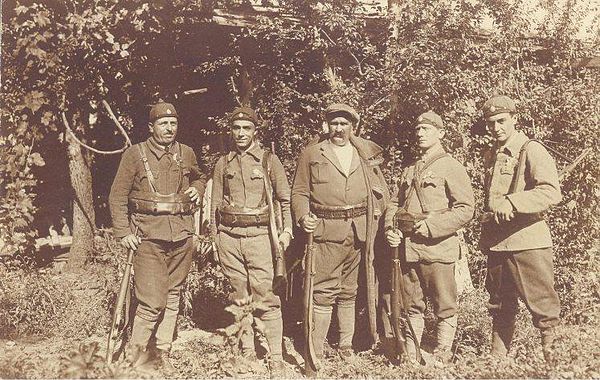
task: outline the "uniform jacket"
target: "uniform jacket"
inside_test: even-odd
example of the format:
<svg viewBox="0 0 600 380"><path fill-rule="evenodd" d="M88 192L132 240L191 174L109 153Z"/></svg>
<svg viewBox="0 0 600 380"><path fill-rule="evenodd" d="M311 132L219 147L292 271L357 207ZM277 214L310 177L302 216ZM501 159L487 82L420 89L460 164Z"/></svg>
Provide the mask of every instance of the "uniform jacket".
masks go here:
<svg viewBox="0 0 600 380"><path fill-rule="evenodd" d="M517 170L520 150L529 138L521 132L516 132L509 139L503 147L496 146L484 156L485 174L486 210L492 210L495 203L505 197L511 202L515 210L516 217L508 222L502 222L498 225L493 221L482 224L481 247L493 251L514 251L552 247L552 242L548 226L540 214L559 202L561 198L558 175L554 160L544 147L540 143L532 142L527 145L525 167L523 174L518 180L516 192L508 194L510 186Z"/></svg>
<svg viewBox="0 0 600 380"><path fill-rule="evenodd" d="M268 234L268 226L230 227L216 224L216 210L223 205L253 208L266 206L266 200L263 196L264 190L264 173L262 162L265 151L256 141L248 151L241 153L232 151L221 157L217 162L214 168L211 198L211 225L217 226L218 230L241 236L255 236ZM271 168L270 178L274 193L274 199L279 201L282 213L283 227L291 231L292 227L290 208L290 188L283 165L276 155L270 154ZM225 190L225 180L229 181L229 190Z"/></svg>
<svg viewBox="0 0 600 380"><path fill-rule="evenodd" d="M379 228L381 216L389 200L389 192L379 166L383 161L381 157L382 149L377 144L351 134L350 143L356 148L348 176L345 175L328 139L307 146L300 155L292 189L292 213L295 223L310 212L310 203L316 203L327 206L342 206L359 204L366 201L367 205L367 215L347 220L320 219L313 236L315 241L342 242L355 227L358 240L365 241L364 261L367 290L367 307L369 319L369 332L373 343L377 341L376 322L377 288L373 264L375 236Z"/></svg>
<svg viewBox="0 0 600 380"><path fill-rule="evenodd" d="M186 238L194 233L194 224L193 215L154 215L129 213L128 206L128 199L130 192L135 191L152 192L139 150L138 145L143 145L150 169L154 177L157 190L160 194L182 193L191 186L197 189L201 198L205 189L207 177L199 168L194 151L189 146L176 142L167 150L158 145L151 136L145 141L128 148L123 154L118 170L112 185L109 197L109 204L112 218L114 235L119 239L134 232L136 225L139 229L137 235L143 238L170 241L178 241ZM176 189L181 175L180 189Z"/></svg>
<svg viewBox="0 0 600 380"><path fill-rule="evenodd" d="M408 204L408 211L414 213L431 212L425 221L431 237L405 237L406 260L410 262L422 261L427 262L439 262L450 263L458 260L460 253L460 246L457 231L470 221L474 212L474 197L470 179L463 165L449 155L447 155L435 161L419 175L417 185L421 189L423 205L419 201L416 191L412 191ZM432 152L403 170L398 186L398 192L392 196L391 201L386 211L385 222L386 228L393 226L393 218L399 207L405 205L417 166L422 167L435 155L445 153L441 145L438 151Z"/></svg>

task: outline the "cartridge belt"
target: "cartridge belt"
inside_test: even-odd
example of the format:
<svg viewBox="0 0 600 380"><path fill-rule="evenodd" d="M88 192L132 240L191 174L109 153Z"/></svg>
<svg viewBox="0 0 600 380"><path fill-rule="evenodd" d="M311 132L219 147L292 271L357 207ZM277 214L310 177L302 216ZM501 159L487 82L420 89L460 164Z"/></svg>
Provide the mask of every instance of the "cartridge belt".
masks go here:
<svg viewBox="0 0 600 380"><path fill-rule="evenodd" d="M328 206L316 204L311 204L311 209L314 214L319 218L326 219L348 219L366 215L367 211L367 204L368 203L364 202L359 204L354 205L334 206Z"/></svg>
<svg viewBox="0 0 600 380"><path fill-rule="evenodd" d="M136 213L154 215L165 215L192 214L197 206L190 198L187 194L183 193L162 194L152 192L132 191L128 198L128 203L130 211Z"/></svg>
<svg viewBox="0 0 600 380"><path fill-rule="evenodd" d="M238 207L230 206L224 206L218 209L219 215L219 223L228 227L239 227L262 226L267 226L269 223L269 213L268 206L257 208Z"/></svg>

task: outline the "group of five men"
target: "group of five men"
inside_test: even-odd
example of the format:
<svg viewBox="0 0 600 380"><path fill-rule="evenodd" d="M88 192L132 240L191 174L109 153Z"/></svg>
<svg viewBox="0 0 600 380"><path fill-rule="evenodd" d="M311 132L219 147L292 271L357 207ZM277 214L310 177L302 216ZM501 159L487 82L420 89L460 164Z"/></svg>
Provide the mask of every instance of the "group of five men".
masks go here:
<svg viewBox="0 0 600 380"><path fill-rule="evenodd" d="M254 298L265 304L255 315L263 321L271 359L271 372L276 375L285 369L282 353L283 326L280 297L274 291L273 241L269 235L269 196L280 202L282 221L276 240L284 252L293 238L294 227L313 238L315 248L312 327L312 343L317 359L323 359L323 347L335 309L339 334L338 354L343 358L352 357L359 273L364 270L367 300L368 331L374 344L377 340L377 274L374 269L375 237L382 232L390 247L402 246L404 267L402 277L409 308L408 318L415 333L407 335L408 358L412 357L420 343L424 328L425 296L429 295L437 321L437 344L433 352L441 361L449 361L457 325L457 292L454 271L461 250L457 232L473 218L475 202L470 180L464 166L442 148L445 129L440 115L425 111L414 124L418 156L403 172L391 196L381 170L382 147L353 133L361 118L353 108L345 104L332 104L324 111L328 135L308 144L300 154L291 190L282 163L276 155L260 146L255 133L260 120L250 107L237 107L229 116L229 129L234 147L217 161L213 172L210 214L211 230L216 242L219 261L234 290L232 299ZM126 248L136 250L134 264L137 307L130 344L143 350L152 348L163 366L172 369L168 359L179 307L179 292L192 263L193 208L203 195L208 177L199 169L193 149L176 141L178 116L172 104L158 103L150 111L149 138L124 152L109 198L115 234ZM519 296L524 302L541 332L544 353L550 355L554 327L558 324L559 302L553 286L552 247L548 226L540 214L561 199L555 163L544 147L515 130L517 113L514 102L506 96L494 96L483 105L483 114L495 144L485 158L485 215L489 216L482 226L481 247L488 256L487 288L490 294L489 309L493 319L492 355L506 355L511 344ZM247 357L254 357L254 333L249 331L241 335L241 353ZM406 214L415 222L408 230L399 228L397 218Z"/></svg>

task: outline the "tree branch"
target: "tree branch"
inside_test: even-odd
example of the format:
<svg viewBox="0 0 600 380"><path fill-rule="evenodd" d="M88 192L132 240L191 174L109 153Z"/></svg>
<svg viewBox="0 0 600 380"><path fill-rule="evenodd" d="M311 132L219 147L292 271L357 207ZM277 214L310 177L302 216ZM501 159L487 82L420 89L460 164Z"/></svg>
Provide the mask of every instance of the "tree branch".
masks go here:
<svg viewBox="0 0 600 380"><path fill-rule="evenodd" d="M96 149L84 143L79 139L76 137L69 125L66 116L64 112L61 112L62 116L63 124L64 124L67 131L76 142L80 145L89 150L98 154L108 155L113 154L117 154L121 153L127 149L129 145L126 145L122 148L118 150L108 151L104 151Z"/></svg>
<svg viewBox="0 0 600 380"><path fill-rule="evenodd" d="M124 147L132 146L132 143L130 139L125 130L114 114L110 106L107 101L103 99L102 102L103 105L109 114L111 118L115 123L118 129L124 137L126 142L126 146Z"/></svg>
<svg viewBox="0 0 600 380"><path fill-rule="evenodd" d="M242 105L240 100L239 95L237 88L235 84L234 77L232 76L230 76L230 80L232 87L233 90L235 94L234 95L236 101L240 106Z"/></svg>

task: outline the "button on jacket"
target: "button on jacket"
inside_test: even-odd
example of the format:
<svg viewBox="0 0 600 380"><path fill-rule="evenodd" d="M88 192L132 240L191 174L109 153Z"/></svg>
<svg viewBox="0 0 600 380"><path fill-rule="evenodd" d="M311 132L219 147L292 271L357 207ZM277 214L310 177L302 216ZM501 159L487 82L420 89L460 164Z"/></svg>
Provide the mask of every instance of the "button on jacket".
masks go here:
<svg viewBox="0 0 600 380"><path fill-rule="evenodd" d="M153 215L134 213L128 219L128 197L131 191L152 192L139 149L139 145L143 146L151 172L154 177L156 189L160 194L182 193L191 186L196 188L201 196L204 192L207 177L200 169L193 149L186 145L176 142L166 149L159 145L151 137L144 141L129 148L124 152L110 192L109 204L113 221L113 230L116 237L121 238L135 231L135 226L139 227L138 236L148 239L171 241L179 241L194 234L194 224L193 215ZM181 182L178 190L179 177Z"/></svg>
<svg viewBox="0 0 600 380"><path fill-rule="evenodd" d="M412 193L408 202L408 211L417 214L425 212L431 213L425 221L431 237L409 236L405 238L406 256L407 261L412 262L418 261L450 263L458 260L460 253L460 246L456 232L472 219L474 208L474 196L470 180L463 165L449 155L439 158L430 165L420 174L417 184L420 188L423 204L419 201L416 191L409 192L415 174L415 170L424 166L433 157L444 153L443 147L436 152L432 152L412 165L404 169L399 184L397 192L392 198L386 212L385 222L386 228L393 226L393 219L399 207L403 206L409 193Z"/></svg>
<svg viewBox="0 0 600 380"><path fill-rule="evenodd" d="M513 220L497 224L493 221L482 224L481 247L496 251L516 251L551 247L552 243L549 229L547 224L539 214L545 211L561 200L561 196L558 175L554 159L541 144L534 142L529 143L526 147L525 169L522 176L518 180L517 192L508 194L514 176L518 166L519 156L522 146L530 139L521 132L516 132L506 143L503 147L496 147L483 158L486 172L485 185L486 193L486 209L491 211L496 203L505 197L510 201L514 208L516 216Z"/></svg>
<svg viewBox="0 0 600 380"><path fill-rule="evenodd" d="M245 152L232 151L221 157L217 162L214 169L211 199L211 224L216 226L216 211L219 207L227 205L238 207L257 208L266 206L266 199L264 195L264 173L262 162L265 151L258 143L253 143L252 147ZM283 220L283 227L291 231L290 196L290 190L284 168L277 155L271 154L271 173L270 177L275 199L280 202ZM268 226L232 227L219 224L217 229L241 236L255 236L268 234Z"/></svg>

